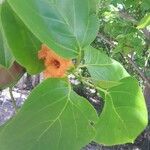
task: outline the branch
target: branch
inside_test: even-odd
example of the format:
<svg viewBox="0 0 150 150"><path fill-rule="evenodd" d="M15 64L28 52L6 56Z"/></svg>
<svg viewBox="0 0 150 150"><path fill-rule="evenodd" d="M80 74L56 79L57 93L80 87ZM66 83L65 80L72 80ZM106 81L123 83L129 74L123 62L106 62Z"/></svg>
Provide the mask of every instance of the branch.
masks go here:
<svg viewBox="0 0 150 150"><path fill-rule="evenodd" d="M98 33L97 37L98 37L103 40L103 41L109 45L113 48L115 48L115 46L114 42L108 39L104 34L100 33Z"/></svg>
<svg viewBox="0 0 150 150"><path fill-rule="evenodd" d="M139 22L132 16L127 13L127 12L120 10L119 12L119 16L123 19L127 20L131 22L135 25Z"/></svg>

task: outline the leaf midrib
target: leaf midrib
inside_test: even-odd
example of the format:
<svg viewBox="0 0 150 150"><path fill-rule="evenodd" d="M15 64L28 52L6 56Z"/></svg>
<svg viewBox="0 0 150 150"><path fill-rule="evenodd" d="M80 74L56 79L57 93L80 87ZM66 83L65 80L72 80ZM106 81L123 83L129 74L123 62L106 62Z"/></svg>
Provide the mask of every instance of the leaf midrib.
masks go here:
<svg viewBox="0 0 150 150"><path fill-rule="evenodd" d="M116 109L113 102L112 95L111 97L110 93L107 93L105 97L108 96L110 99L112 104L112 108L114 111L116 115L117 117L118 115L118 117L121 121L128 134L127 133L128 140L133 140L130 138L130 134L128 133L130 133L124 121L119 114Z"/></svg>

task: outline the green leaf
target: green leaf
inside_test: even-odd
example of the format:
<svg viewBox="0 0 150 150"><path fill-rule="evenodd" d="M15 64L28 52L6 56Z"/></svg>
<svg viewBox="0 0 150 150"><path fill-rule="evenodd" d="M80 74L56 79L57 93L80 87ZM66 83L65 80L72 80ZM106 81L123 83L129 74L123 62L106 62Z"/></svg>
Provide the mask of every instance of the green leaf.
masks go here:
<svg viewBox="0 0 150 150"><path fill-rule="evenodd" d="M2 27L0 30L0 66L7 68L9 68L12 64L14 62L14 58L12 54L13 53L11 53L5 38L3 33L2 32Z"/></svg>
<svg viewBox="0 0 150 150"><path fill-rule="evenodd" d="M1 22L1 17L0 19L0 66L2 67L9 68L12 64L14 62L14 58L7 43L6 38L4 34ZM1 12L1 6L0 8L0 14Z"/></svg>
<svg viewBox="0 0 150 150"><path fill-rule="evenodd" d="M150 1L148 0L143 0L141 6L144 10L149 10L150 8Z"/></svg>
<svg viewBox="0 0 150 150"><path fill-rule="evenodd" d="M138 82L134 79L130 77L121 80L121 84L108 90L108 91L105 95L105 104L102 112L96 125L97 133L95 140L100 143L106 145L113 145L127 143L133 143L136 138L145 128L147 124L148 120L147 110L146 107L144 97L142 93L142 91L138 84Z"/></svg>
<svg viewBox="0 0 150 150"><path fill-rule="evenodd" d="M142 29L150 25L150 12L148 15L147 13L144 17L143 19L142 17L142 19L139 23L137 27L138 29Z"/></svg>
<svg viewBox="0 0 150 150"><path fill-rule="evenodd" d="M143 51L144 46L142 38L139 34L138 35L136 31L135 34L133 31L132 33L126 34L122 34L118 35L116 39L117 39L118 43L114 50L113 51L114 54L120 52L125 55L130 54L130 53L135 51L139 54L141 54Z"/></svg>
<svg viewBox="0 0 150 150"><path fill-rule="evenodd" d="M117 19L118 18L114 18L113 21L110 21L104 25L104 31L106 35L107 33L110 37L115 38L119 35L125 35L130 33L131 34L137 32L137 29L130 24L129 22L125 22ZM125 29L127 30L124 30Z"/></svg>
<svg viewBox="0 0 150 150"><path fill-rule="evenodd" d="M25 67L30 74L35 74L41 72L43 68L43 63L38 58L38 51L40 50L41 46L41 42L34 37L34 36L27 28L23 23L16 15L12 10L10 7L7 2L6 2L2 4L1 14L3 30L7 40L9 46L15 58L21 65Z"/></svg>
<svg viewBox="0 0 150 150"><path fill-rule="evenodd" d="M93 107L89 103L88 101L83 98L79 96L70 89L70 85L68 83L65 79L48 79L36 88L31 94L21 110L18 114L8 125L4 127L0 134L0 149L3 150L37 150L78 150L93 139L95 133L92 126L91 127L91 122L97 120L97 115Z"/></svg>
<svg viewBox="0 0 150 150"><path fill-rule="evenodd" d="M106 55L102 53L96 49L92 48L93 47L88 47L85 51L85 64L84 66L88 69L91 76L92 80L98 84L102 87L104 88L108 88L119 84L118 81L123 78L129 76L129 75L120 63L110 58ZM100 84L101 83L103 84Z"/></svg>
<svg viewBox="0 0 150 150"><path fill-rule="evenodd" d="M65 57L72 58L78 56L80 50L92 42L96 36L98 29L98 18L96 14L96 6L99 2L96 0L29 0L31 1L23 0L7 0L13 9L20 17L28 27L42 42L46 44L55 51L59 54Z"/></svg>

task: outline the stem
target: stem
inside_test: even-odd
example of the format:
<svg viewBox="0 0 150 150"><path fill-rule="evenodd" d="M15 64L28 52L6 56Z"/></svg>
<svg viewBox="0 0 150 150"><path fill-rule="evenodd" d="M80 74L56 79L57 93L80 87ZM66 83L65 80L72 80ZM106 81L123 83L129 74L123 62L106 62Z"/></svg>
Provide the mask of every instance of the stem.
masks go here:
<svg viewBox="0 0 150 150"><path fill-rule="evenodd" d="M9 87L9 91L12 102L15 110L15 114L17 111L17 107L15 99L13 95L12 89L13 88Z"/></svg>
<svg viewBox="0 0 150 150"><path fill-rule="evenodd" d="M82 77L82 76L75 73L73 73L78 80L88 86L101 91L105 93L106 95L108 92L108 91L99 87L94 85L91 83L87 81L86 82L87 78Z"/></svg>
<svg viewBox="0 0 150 150"><path fill-rule="evenodd" d="M82 50L80 48L79 53L79 55L77 59L76 66L77 67L78 67L81 61L82 57Z"/></svg>
<svg viewBox="0 0 150 150"><path fill-rule="evenodd" d="M88 86L96 89L101 91L105 93L108 93L108 91L101 88L90 83L84 80L81 81L86 84Z"/></svg>

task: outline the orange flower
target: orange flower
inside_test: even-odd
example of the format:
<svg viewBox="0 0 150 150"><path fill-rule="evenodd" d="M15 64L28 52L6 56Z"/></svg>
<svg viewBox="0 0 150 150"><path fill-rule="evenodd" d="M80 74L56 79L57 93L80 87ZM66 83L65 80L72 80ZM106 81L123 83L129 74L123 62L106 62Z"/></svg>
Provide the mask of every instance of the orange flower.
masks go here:
<svg viewBox="0 0 150 150"><path fill-rule="evenodd" d="M65 77L66 72L72 65L73 67L73 64L71 60L65 59L57 54L51 49L46 46L47 45L42 44L42 48L41 49L38 53L38 57L39 59L43 59L44 61L45 66L46 68L44 72L42 73L44 73L44 77L47 78L52 77L56 78L54 77Z"/></svg>

